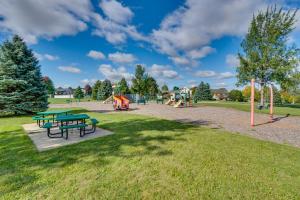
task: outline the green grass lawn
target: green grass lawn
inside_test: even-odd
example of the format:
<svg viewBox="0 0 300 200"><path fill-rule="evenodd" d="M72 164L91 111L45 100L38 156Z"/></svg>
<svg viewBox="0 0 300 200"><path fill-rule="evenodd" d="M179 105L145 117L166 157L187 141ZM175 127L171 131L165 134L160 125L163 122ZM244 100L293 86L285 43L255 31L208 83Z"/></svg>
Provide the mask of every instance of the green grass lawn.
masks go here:
<svg viewBox="0 0 300 200"><path fill-rule="evenodd" d="M73 104L75 102L77 102L77 100L73 98L72 99L68 98L48 98L48 102L51 104L66 104L67 102L67 100L72 100ZM82 102L90 101L94 101L90 98L85 98L80 100Z"/></svg>
<svg viewBox="0 0 300 200"><path fill-rule="evenodd" d="M193 105L198 106L210 106L221 107L237 109L238 110L250 112L250 103L246 102L239 102L221 101L203 101ZM300 116L300 106L298 105L285 105L283 106L275 106L274 109L274 114L281 115L285 115L289 114L295 116ZM263 113L267 114L269 113L269 109L265 109L261 110L255 109L255 112L258 113Z"/></svg>
<svg viewBox="0 0 300 200"><path fill-rule="evenodd" d="M233 134L219 130L183 124L176 122L119 112L110 114L88 113L92 116L100 120L100 126L113 131L116 134L40 153L35 148L31 141L21 128L21 124L32 122L30 117L0 118L0 199L144 199L300 199L300 149L292 147L258 140L237 134Z"/></svg>

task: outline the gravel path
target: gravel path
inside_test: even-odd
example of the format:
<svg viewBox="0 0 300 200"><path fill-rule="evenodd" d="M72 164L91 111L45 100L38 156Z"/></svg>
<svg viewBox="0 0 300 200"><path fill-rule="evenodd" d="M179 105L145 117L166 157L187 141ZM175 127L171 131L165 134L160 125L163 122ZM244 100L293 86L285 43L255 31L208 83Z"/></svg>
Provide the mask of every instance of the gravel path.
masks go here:
<svg viewBox="0 0 300 200"><path fill-rule="evenodd" d="M213 107L199 107L179 108L175 108L171 106L156 104L139 105L131 104L128 113L132 113L153 116L173 120L192 123L201 125L205 125L214 128L221 128L231 132L236 132L252 136L259 139L272 141L278 143L282 143L289 144L293 146L300 147L300 117L294 117L274 116L276 122L268 123L270 117L265 114L256 114L255 119L256 127L250 127L250 113L227 108ZM111 104L104 104L96 102L82 102L71 105L63 104L58 104L50 105L50 107L57 108L80 107L97 112L114 112Z"/></svg>

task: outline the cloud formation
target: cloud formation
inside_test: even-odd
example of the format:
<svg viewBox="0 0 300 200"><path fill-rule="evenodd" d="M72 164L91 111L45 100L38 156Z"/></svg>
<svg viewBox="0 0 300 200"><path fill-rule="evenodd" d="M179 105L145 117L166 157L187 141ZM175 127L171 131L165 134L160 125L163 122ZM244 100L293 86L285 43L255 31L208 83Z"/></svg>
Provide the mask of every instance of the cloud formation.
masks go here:
<svg viewBox="0 0 300 200"><path fill-rule="evenodd" d="M66 1L54 0L49 1L39 0L0 0L0 15L2 19L0 21L0 27L3 31L15 33L23 37L26 42L31 43L37 43L39 37L40 38L50 39L64 35L74 35L87 29L87 23L90 19L90 14L92 11L92 6L90 0L70 0Z"/></svg>
<svg viewBox="0 0 300 200"><path fill-rule="evenodd" d="M81 71L79 68L71 66L60 66L57 68L61 71L65 72L74 73L78 74L82 72Z"/></svg>
<svg viewBox="0 0 300 200"><path fill-rule="evenodd" d="M112 53L108 55L109 60L111 60L113 62L117 63L121 63L125 64L127 63L131 63L137 60L137 58L132 54L117 52L113 53Z"/></svg>
<svg viewBox="0 0 300 200"><path fill-rule="evenodd" d="M90 50L88 54L87 55L87 56L96 60L100 60L105 59L105 55L101 52L100 51Z"/></svg>
<svg viewBox="0 0 300 200"><path fill-rule="evenodd" d="M128 72L127 71L125 67L120 67L116 69L111 66L112 65L106 64L101 64L98 69L99 74L100 73L107 79L114 81L114 82L119 81L124 77L127 81L131 81L133 75Z"/></svg>
<svg viewBox="0 0 300 200"><path fill-rule="evenodd" d="M228 54L227 56L226 54L226 61L225 59L226 64L230 67L235 67L239 66L240 62L237 56L237 55L232 54Z"/></svg>
<svg viewBox="0 0 300 200"><path fill-rule="evenodd" d="M179 78L179 74L175 71L169 68L171 67L162 65L154 64L153 64L148 70L150 75L156 78L173 79L177 79Z"/></svg>
<svg viewBox="0 0 300 200"><path fill-rule="evenodd" d="M199 59L204 57L207 53L211 53L211 47L207 46L214 40L226 35L231 36L240 36L246 33L248 25L254 12L267 6L266 1L260 0L252 0L254 1L242 0L238 1L234 0L223 1L215 0L187 0L185 4L166 17L161 23L158 29L153 30L151 37L153 43L156 49L160 52L169 55L171 58L176 57L182 57L186 60L190 55L189 59Z"/></svg>
<svg viewBox="0 0 300 200"><path fill-rule="evenodd" d="M34 53L35 57L40 61L44 60L53 61L54 61L59 59L59 57L55 55L46 54L42 54L35 52Z"/></svg>

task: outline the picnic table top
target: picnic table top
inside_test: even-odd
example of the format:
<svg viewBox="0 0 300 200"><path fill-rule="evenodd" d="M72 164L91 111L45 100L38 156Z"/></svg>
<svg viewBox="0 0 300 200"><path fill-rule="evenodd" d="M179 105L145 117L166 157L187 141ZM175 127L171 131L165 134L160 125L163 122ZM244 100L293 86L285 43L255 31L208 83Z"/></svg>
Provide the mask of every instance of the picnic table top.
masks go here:
<svg viewBox="0 0 300 200"><path fill-rule="evenodd" d="M54 110L50 111L40 112L36 113L39 115L54 115L66 113L70 112L72 110Z"/></svg>
<svg viewBox="0 0 300 200"><path fill-rule="evenodd" d="M88 119L91 117L86 114L75 114L73 115L60 115L55 119L58 121L68 121L77 120Z"/></svg>

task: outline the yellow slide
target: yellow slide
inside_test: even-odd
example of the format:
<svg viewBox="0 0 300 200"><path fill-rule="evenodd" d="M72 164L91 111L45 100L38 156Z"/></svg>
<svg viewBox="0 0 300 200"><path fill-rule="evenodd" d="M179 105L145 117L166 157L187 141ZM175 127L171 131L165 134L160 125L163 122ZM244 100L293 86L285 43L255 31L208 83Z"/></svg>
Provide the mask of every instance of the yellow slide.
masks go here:
<svg viewBox="0 0 300 200"><path fill-rule="evenodd" d="M175 108L179 108L177 107L181 106L182 102L182 100L180 100L174 105Z"/></svg>
<svg viewBox="0 0 300 200"><path fill-rule="evenodd" d="M113 99L113 95L112 95L109 97L104 101L103 100L103 104L112 103Z"/></svg>
<svg viewBox="0 0 300 200"><path fill-rule="evenodd" d="M170 98L165 104L168 105L170 105L172 101L171 100Z"/></svg>

